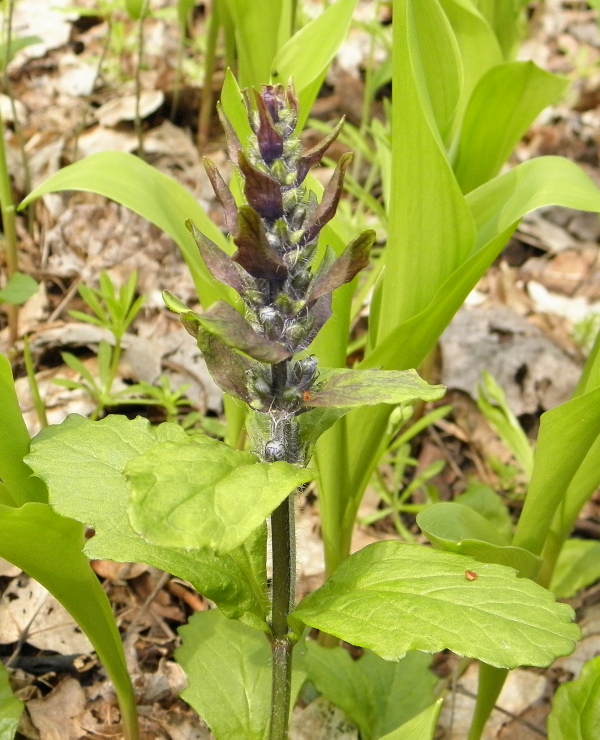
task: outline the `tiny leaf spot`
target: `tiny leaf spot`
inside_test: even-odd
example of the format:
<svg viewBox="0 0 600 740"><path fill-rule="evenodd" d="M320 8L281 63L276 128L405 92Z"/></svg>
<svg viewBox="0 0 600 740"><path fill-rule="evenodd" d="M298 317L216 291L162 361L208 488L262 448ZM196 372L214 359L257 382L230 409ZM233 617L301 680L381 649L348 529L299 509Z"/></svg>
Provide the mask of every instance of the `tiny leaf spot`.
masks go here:
<svg viewBox="0 0 600 740"><path fill-rule="evenodd" d="M311 400L312 396L312 393L311 395L310 391L303 391L302 396L304 402L308 402Z"/></svg>
<svg viewBox="0 0 600 740"><path fill-rule="evenodd" d="M474 581L478 579L478 576L476 572L469 570L465 570L465 575L466 579L470 581Z"/></svg>

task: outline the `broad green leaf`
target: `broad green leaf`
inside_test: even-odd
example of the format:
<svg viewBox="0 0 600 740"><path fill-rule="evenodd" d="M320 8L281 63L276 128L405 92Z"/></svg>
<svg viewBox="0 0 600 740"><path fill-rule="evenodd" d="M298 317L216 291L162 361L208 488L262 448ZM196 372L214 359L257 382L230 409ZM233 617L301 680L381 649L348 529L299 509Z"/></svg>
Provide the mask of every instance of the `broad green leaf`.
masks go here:
<svg viewBox="0 0 600 740"><path fill-rule="evenodd" d="M438 717L444 700L440 699L429 707L400 727L387 735L380 740L433 740L436 730Z"/></svg>
<svg viewBox="0 0 600 740"><path fill-rule="evenodd" d="M573 399L542 415L534 457L534 467L524 507L515 532L514 545L525 548L538 556L541 552L555 513L563 501L569 485L600 433L600 387Z"/></svg>
<svg viewBox="0 0 600 740"><path fill-rule="evenodd" d="M414 652L408 653L400 662L389 662L383 660L370 651L365 651L360 659L354 661L344 648L325 648L314 642L308 642L305 663L308 678L329 701L342 709L349 718L359 726L363 740L376 740L406 722L431 704L434 700L433 691L438 679L428 670L432 658L424 653Z"/></svg>
<svg viewBox="0 0 600 740"><path fill-rule="evenodd" d="M569 539L563 544L552 578L550 589L559 598L563 599L572 598L579 591L600 579L600 543L592 540Z"/></svg>
<svg viewBox="0 0 600 740"><path fill-rule="evenodd" d="M89 639L111 678L118 696L128 738L137 737L137 717L135 700L125 661L121 640L108 599L82 550L85 541L83 525L59 515L46 504L28 503L18 508L0 506L0 556L19 567L45 587L66 608Z"/></svg>
<svg viewBox="0 0 600 740"><path fill-rule="evenodd" d="M0 738L3 740L13 740L24 708L23 703L13 696L7 672L2 663L0 663Z"/></svg>
<svg viewBox="0 0 600 740"><path fill-rule="evenodd" d="M473 657L499 668L514 668L520 665L548 666L557 656L569 654L580 635L579 627L571 623L573 612L569 606L556 603L551 593L530 580L518 577L513 569L498 565L478 563L471 558L392 541L370 545L346 559L323 586L302 600L290 618L333 635L352 644L368 648L387 660L398 660L411 650L434 652L449 649L462 656ZM476 571L478 578L471 581L464 575L467 570Z"/></svg>
<svg viewBox="0 0 600 740"><path fill-rule="evenodd" d="M19 506L30 501L36 501L43 502L47 500L47 494L44 486L36 479L31 477L33 471L22 461L29 449L30 437L24 422L16 394L10 363L6 357L0 354L0 478L4 485L3 499L7 504L9 496L11 505Z"/></svg>
<svg viewBox="0 0 600 740"><path fill-rule="evenodd" d="M487 519L473 509L459 503L446 502L431 505L417 515L417 523L432 544L439 549L470 556L481 562L494 563L514 568L522 576L535 579L543 561L526 550L511 546L509 538L494 528Z"/></svg>
<svg viewBox="0 0 600 740"><path fill-rule="evenodd" d="M509 0L505 2L501 0L475 0L475 3L494 30L506 59L510 59L516 52L517 46L523 35L526 28L523 9L528 4L522 0Z"/></svg>
<svg viewBox="0 0 600 740"><path fill-rule="evenodd" d="M561 685L557 691L552 703L552 710L548 718L548 740L597 740L600 723L600 657L596 657L585 664L582 669L581 675L577 680Z"/></svg>
<svg viewBox="0 0 600 740"><path fill-rule="evenodd" d="M200 301L205 308L218 299L226 296L226 287L215 282L200 257L192 236L184 225L187 219L193 221L200 231L226 251L231 251L225 238L189 192L179 183L133 155L119 152L100 152L59 170L31 192L18 207L22 209L41 196L48 193L69 190L81 190L97 193L113 200L147 219L169 235L177 244L191 273Z"/></svg>
<svg viewBox="0 0 600 740"><path fill-rule="evenodd" d="M445 386L431 386L422 379L415 370L400 371L358 370L340 370L321 371L324 379L306 405L318 407L350 408L383 403L395 405L403 403L413 403L418 400L427 401L437 401L445 395Z"/></svg>
<svg viewBox="0 0 600 740"><path fill-rule="evenodd" d="M22 305L32 296L37 292L38 285L34 279L27 275L19 272L14 272L11 276L4 288L0 290L0 303L7 303L13 305Z"/></svg>
<svg viewBox="0 0 600 740"><path fill-rule="evenodd" d="M271 691L271 652L269 644L264 636L240 623L225 619L217 609L207 612L195 614L187 624L179 629L183 644L176 650L175 657L186 673L188 685L181 695L201 716L209 726L216 740L265 740L269 718ZM305 676L299 661L300 651L296 647L292 669L292 706Z"/></svg>
<svg viewBox="0 0 600 740"><path fill-rule="evenodd" d="M273 82L286 85L292 78L300 101L300 113L308 115L318 91L313 89L313 82L323 77L333 58L346 37L357 0L335 0L322 14L311 20L289 39L278 51L272 63L271 76Z"/></svg>
<svg viewBox="0 0 600 740"><path fill-rule="evenodd" d="M440 4L450 23L457 41L462 61L463 77L463 84L454 123L454 130L459 130L462 123L462 118L468 101L477 82L487 70L503 61L502 52L492 28L470 0L440 0Z"/></svg>
<svg viewBox="0 0 600 740"><path fill-rule="evenodd" d="M488 485L475 481L471 481L464 492L455 498L454 502L467 506L479 513L490 522L490 523L501 536L508 538L512 537L513 525L511 517L507 507L500 496Z"/></svg>
<svg viewBox="0 0 600 740"><path fill-rule="evenodd" d="M474 90L466 110L461 135L457 159L454 170L463 192L469 192L496 176L516 145L540 112L555 101L565 90L569 82L567 78L550 74L530 62L511 62L494 66L483 75Z"/></svg>
<svg viewBox="0 0 600 740"><path fill-rule="evenodd" d="M261 463L254 454L234 450L224 443L204 435L194 435L185 439L159 444L129 462L124 470L132 495L129 512L132 527L149 543L169 548L194 549L209 548L222 555L242 545L288 495L315 476L313 472L295 467L287 462Z"/></svg>
<svg viewBox="0 0 600 740"><path fill-rule="evenodd" d="M386 271L382 290L379 326L370 328L370 347L380 343L397 325L425 308L447 276L460 265L471 249L475 235L472 217L449 164L440 135L439 125L451 124L451 116L456 107L460 90L459 62L455 39L450 26L437 0L398 0L394 6L392 151L392 186L387 245L384 258Z"/></svg>
<svg viewBox="0 0 600 740"><path fill-rule="evenodd" d="M60 513L94 528L96 535L87 542L85 552L90 558L147 563L189 581L198 591L217 603L228 617L240 619L256 629L265 630L267 609L265 551L266 533L264 528L258 531L242 546L228 555L220 557L208 550L178 550L150 545L132 530L127 513L130 496L123 470L129 462L161 442L187 439L185 432L175 424L162 424L154 430L145 419L128 420L119 416L110 416L96 423L77 416L70 416L63 424L45 429L32 442L32 451L28 459L35 473L47 483L53 507Z"/></svg>

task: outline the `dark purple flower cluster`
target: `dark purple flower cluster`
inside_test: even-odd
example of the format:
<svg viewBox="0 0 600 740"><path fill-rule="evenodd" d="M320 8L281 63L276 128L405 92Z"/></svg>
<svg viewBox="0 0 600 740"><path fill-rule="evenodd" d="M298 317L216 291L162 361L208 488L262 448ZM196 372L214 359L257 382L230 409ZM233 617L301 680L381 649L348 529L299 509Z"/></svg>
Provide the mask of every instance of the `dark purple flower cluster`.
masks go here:
<svg viewBox="0 0 600 740"><path fill-rule="evenodd" d="M205 167L217 197L225 212L226 225L238 250L231 258L189 223L202 257L213 277L237 290L245 306L245 316L223 300L218 302L202 315L187 313L181 318L200 345L212 376L224 391L242 399L257 411L288 419L310 409L310 395L318 373L316 359L312 356L297 360L293 357L307 348L331 315L331 294L338 286L350 281L368 263L375 232L367 231L352 242L338 258L329 246L317 270L312 269L320 232L336 213L350 154L342 156L320 202L303 183L309 171L321 158L340 132L343 121L318 145L304 153L295 131L299 106L292 87L264 86L261 92L243 92L253 134L244 148L228 120L222 115L230 157L241 174L246 204L239 206L214 164L205 159ZM283 441L271 440L265 451L265 459L280 459Z"/></svg>

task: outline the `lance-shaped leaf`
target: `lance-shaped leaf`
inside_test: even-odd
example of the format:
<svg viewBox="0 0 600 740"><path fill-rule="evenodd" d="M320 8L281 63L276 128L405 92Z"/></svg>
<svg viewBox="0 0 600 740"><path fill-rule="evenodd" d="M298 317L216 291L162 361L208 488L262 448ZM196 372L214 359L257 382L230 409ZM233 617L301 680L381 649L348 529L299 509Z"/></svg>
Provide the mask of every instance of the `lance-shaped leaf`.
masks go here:
<svg viewBox="0 0 600 740"><path fill-rule="evenodd" d="M321 230L335 215L342 191L345 172L352 159L352 153L345 153L340 159L336 168L324 191L323 196L321 201L314 211L299 242L299 247L311 242L317 237Z"/></svg>
<svg viewBox="0 0 600 740"><path fill-rule="evenodd" d="M520 576L536 579L542 564L542 559L522 548L511 546L509 537L495 529L493 525L478 512L467 506L453 502L442 502L428 507L418 514L417 521L420 528L434 546L447 551L474 557L478 561L505 565L515 568Z"/></svg>
<svg viewBox="0 0 600 740"><path fill-rule="evenodd" d="M198 346L202 353L211 377L224 392L234 396L248 403L252 400L247 387L247 373L251 368L251 364L246 358L232 350L215 335L206 330L201 326L196 334Z"/></svg>
<svg viewBox="0 0 600 740"><path fill-rule="evenodd" d="M315 407L326 407L349 408L382 403L391 404L411 403L418 400L429 402L438 400L444 396L446 388L441 385L432 386L422 379L415 370L399 371L336 369L322 372L323 381L319 388L304 405Z"/></svg>
<svg viewBox="0 0 600 740"><path fill-rule="evenodd" d="M125 472L132 495L128 511L132 528L153 545L186 549L209 548L222 555L240 546L293 490L312 479L315 475L306 469L297 468L286 462L263 463L253 454L236 450L219 441L204 435L195 435L184 440L159 444L128 463Z"/></svg>
<svg viewBox="0 0 600 740"><path fill-rule="evenodd" d="M281 189L279 182L269 175L261 171L249 162L244 152L240 151L238 155L238 165L244 178L244 193L250 206L262 217L273 221L283 216L283 203Z"/></svg>
<svg viewBox="0 0 600 740"><path fill-rule="evenodd" d="M238 263L251 275L256 278L271 280L284 280L289 273L282 257L268 242L264 226L258 213L249 206L240 206L238 213L238 233L234 240L238 248L233 258Z"/></svg>
<svg viewBox="0 0 600 740"><path fill-rule="evenodd" d="M326 151L337 138L342 128L345 121L345 117L342 118L329 134L319 143L302 154L298 160L297 171L296 185L301 184L312 167L320 163Z"/></svg>
<svg viewBox="0 0 600 740"><path fill-rule="evenodd" d="M324 295L328 294L343 284L348 283L363 269L369 264L370 252L376 237L375 231L367 230L353 240L333 263L328 270L316 276L309 300L312 302Z"/></svg>
<svg viewBox="0 0 600 740"><path fill-rule="evenodd" d="M312 342L323 326L328 321L332 314L332 296L330 294L321 297L310 307L309 314L314 321L314 324L304 339L298 342L295 348L295 353L306 349Z"/></svg>
<svg viewBox="0 0 600 740"><path fill-rule="evenodd" d="M290 618L295 630L299 628L297 621L326 632L355 645L368 648L387 660L400 660L410 649L434 653L448 648L459 655L476 658L496 667L512 669L520 665L547 666L558 656L570 654L581 633L572 621L574 614L569 606L555 602L551 593L529 579L519 578L513 569L498 565L478 563L471 558L393 541L386 541L370 545L346 559L323 586L302 600ZM475 572L477 577L469 580L465 571Z"/></svg>
<svg viewBox="0 0 600 740"><path fill-rule="evenodd" d="M264 161L267 165L271 165L274 161L282 156L283 152L283 137L281 133L274 128L274 120L261 94L256 90L254 90L255 99L259 116L259 124L257 134L257 139L259 150ZM275 108L271 99L269 107L271 109Z"/></svg>
<svg viewBox="0 0 600 740"><path fill-rule="evenodd" d="M210 550L187 551L150 545L131 529L127 512L130 496L123 470L128 462L160 442L183 440L189 437L178 425L166 423L152 428L146 419L129 420L121 416L109 416L97 423L72 414L61 425L48 427L33 440L28 462L35 473L47 483L52 507L58 512L93 528L96 534L85 544L85 553L89 558L146 563L189 581L196 590L215 602L228 617L238 619L257 630L268 631L266 617L268 605L266 590L266 527L256 531L244 545L227 555L218 557Z"/></svg>
<svg viewBox="0 0 600 740"><path fill-rule="evenodd" d="M600 725L600 657L596 657L584 665L580 676L577 680L566 683L559 687L552 703L552 710L548 718L548 740L593 740L597 738Z"/></svg>
<svg viewBox="0 0 600 740"><path fill-rule="evenodd" d="M220 248L211 240L204 235L194 224L191 220L186 220L185 225L193 236L201 256L210 272L215 279L220 282L230 286L240 294L244 289L244 284L239 266Z"/></svg>
<svg viewBox="0 0 600 740"><path fill-rule="evenodd" d="M220 121L225 133L228 153L230 158L236 166L238 163L238 155L242 150L242 146L233 126L225 114L220 101L217 105L217 110Z"/></svg>
<svg viewBox="0 0 600 740"><path fill-rule="evenodd" d="M275 364L288 358L292 353L278 342L270 340L255 331L249 322L229 304L223 301L218 301L206 312L198 317L198 321L207 331L216 336L226 345L243 352L253 358L260 361Z"/></svg>
<svg viewBox="0 0 600 740"><path fill-rule="evenodd" d="M233 235L237 234L237 207L234 196L221 175L215 164L209 159L205 157L203 160L204 167L212 186L216 196L224 211L225 217L226 227L229 233Z"/></svg>

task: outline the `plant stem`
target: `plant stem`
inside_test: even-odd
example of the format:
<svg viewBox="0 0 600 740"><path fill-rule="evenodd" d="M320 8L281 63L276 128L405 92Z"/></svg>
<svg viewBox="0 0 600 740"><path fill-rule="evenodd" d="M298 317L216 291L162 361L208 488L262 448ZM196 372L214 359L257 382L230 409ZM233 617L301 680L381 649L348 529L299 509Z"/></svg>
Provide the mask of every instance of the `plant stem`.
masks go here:
<svg viewBox="0 0 600 740"><path fill-rule="evenodd" d="M138 59L135 72L135 111L134 126L138 143L138 155L141 159L145 159L143 136L143 128L140 113L141 81L141 69L143 61L144 49L144 23L149 7L149 0L145 0L140 15L138 23Z"/></svg>
<svg viewBox="0 0 600 740"><path fill-rule="evenodd" d="M501 691L508 673L506 669L497 668L481 662L479 664L479 681L475 711L469 732L468 740L480 740L485 726L494 707Z"/></svg>
<svg viewBox="0 0 600 740"><path fill-rule="evenodd" d="M48 421L46 413L45 405L41 397L38 384L35 375L35 371L28 339L25 335L23 340L24 344L24 361L30 389L39 423L42 429L48 427Z"/></svg>

